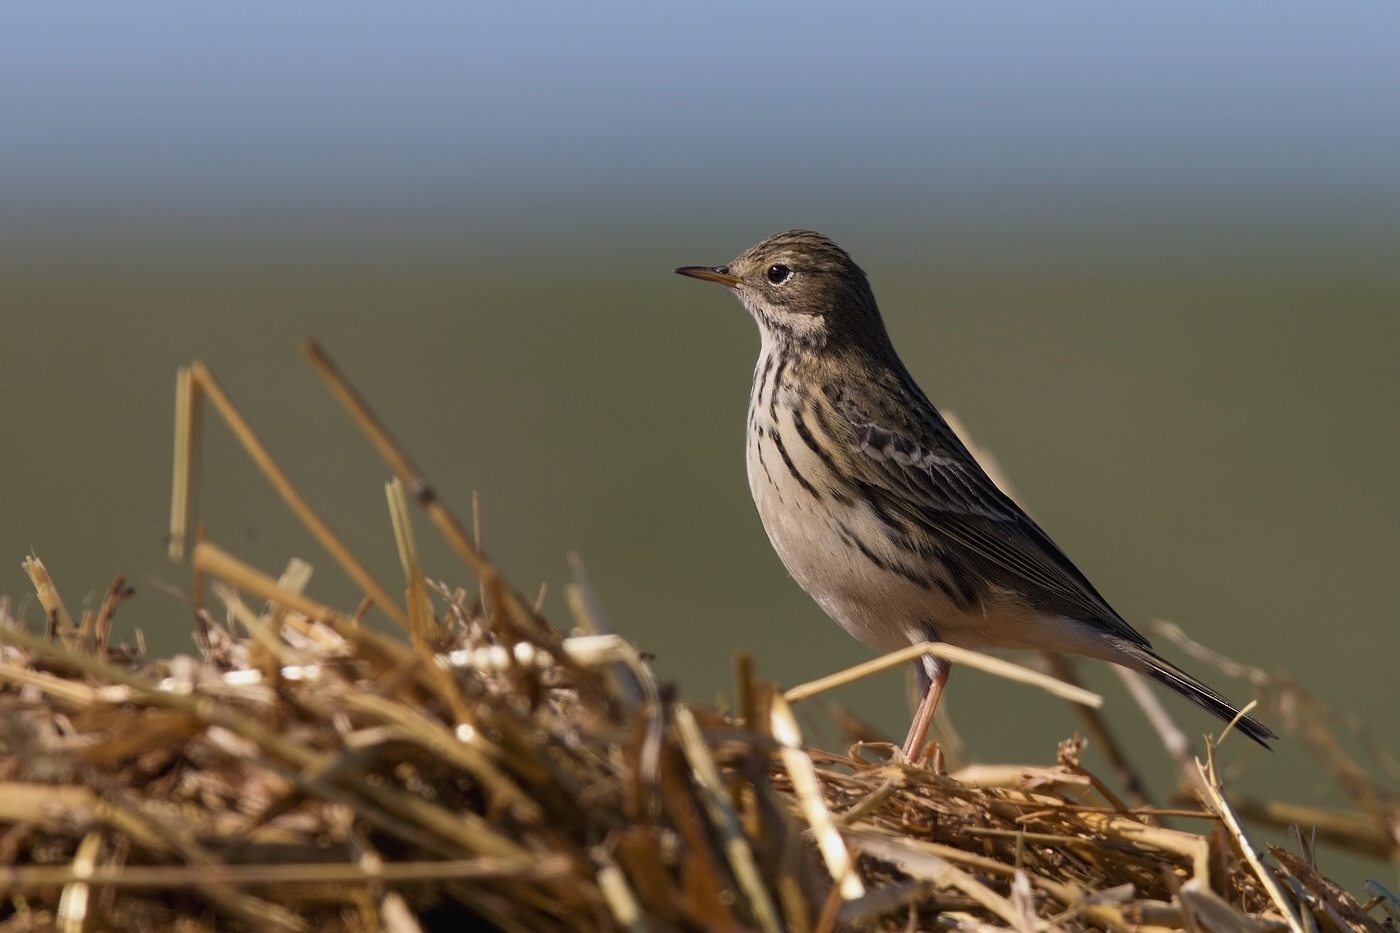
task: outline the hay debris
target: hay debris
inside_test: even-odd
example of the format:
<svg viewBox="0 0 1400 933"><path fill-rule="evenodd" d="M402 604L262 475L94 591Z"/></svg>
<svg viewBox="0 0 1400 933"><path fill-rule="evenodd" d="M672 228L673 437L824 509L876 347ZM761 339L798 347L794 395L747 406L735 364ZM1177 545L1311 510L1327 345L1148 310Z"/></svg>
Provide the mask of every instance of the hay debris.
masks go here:
<svg viewBox="0 0 1400 933"><path fill-rule="evenodd" d="M406 931L489 927L502 930L1014 930L1020 933L1177 930L1240 933L1384 930L1366 909L1396 910L1381 887L1366 906L1313 869L1309 851L1262 850L1251 841L1210 755L1196 765L1200 808L1128 808L1079 762L1083 741L1067 740L1052 767L941 769L906 765L888 743L856 742L844 753L807 748L788 704L822 685L783 692L758 678L746 658L737 663L734 711L680 703L627 641L612 633L581 573L564 593L574 617L568 634L509 587L318 348L307 352L399 477L389 491L409 606L383 606L387 594L337 541L326 549L404 630L395 638L335 610L304 595L310 568L298 562L275 579L205 540L193 545L198 655L156 659L107 643L111 617L130 591L119 577L96 618L73 624L42 561L26 561L46 612L45 632L29 631L0 603L0 931L220 930ZM182 419L197 419L197 399L212 399L280 491L323 541L335 542L202 366L181 375ZM418 502L478 578L472 592L424 578L413 541L407 499ZM177 472L173 534L186 546L194 480ZM1377 846L1375 823L1330 823L1334 836ZM197 431L188 423L176 448L186 471L197 461ZM1365 784L1366 811L1393 815L1393 799ZM1334 767L1356 788L1358 768Z"/></svg>

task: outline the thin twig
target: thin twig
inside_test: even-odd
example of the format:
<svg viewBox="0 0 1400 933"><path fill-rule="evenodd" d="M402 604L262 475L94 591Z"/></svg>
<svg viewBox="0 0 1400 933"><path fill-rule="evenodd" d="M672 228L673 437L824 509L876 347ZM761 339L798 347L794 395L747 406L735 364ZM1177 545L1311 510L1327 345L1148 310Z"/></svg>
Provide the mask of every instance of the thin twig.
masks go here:
<svg viewBox="0 0 1400 933"><path fill-rule="evenodd" d="M1074 702L1073 708L1091 738L1112 767L1119 782L1137 807L1146 807L1154 804L1145 781L1140 772L1131 762L1121 744L1098 709ZM1082 687L1072 664L1066 656L1058 652L1044 651L1041 656L1055 677L1066 683Z"/></svg>
<svg viewBox="0 0 1400 933"><path fill-rule="evenodd" d="M212 374L204 364L197 362L190 367L192 375L199 385L202 394L208 398L255 464L292 512L345 571L397 625L406 630L408 626L407 615L303 498Z"/></svg>
<svg viewBox="0 0 1400 933"><path fill-rule="evenodd" d="M1007 679L1035 686L1071 702L1097 707L1103 705L1102 697L1083 688L1068 684L1037 671L988 655L943 643L925 642L889 653L879 658L854 666L843 671L790 689L784 693L784 699L790 704L928 655L982 670Z"/></svg>

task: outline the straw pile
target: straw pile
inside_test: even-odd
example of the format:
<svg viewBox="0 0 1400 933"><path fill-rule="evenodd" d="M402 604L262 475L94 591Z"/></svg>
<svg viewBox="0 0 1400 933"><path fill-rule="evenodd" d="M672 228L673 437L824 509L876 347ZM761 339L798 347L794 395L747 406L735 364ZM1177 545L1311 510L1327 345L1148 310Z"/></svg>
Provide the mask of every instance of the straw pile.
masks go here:
<svg viewBox="0 0 1400 933"><path fill-rule="evenodd" d="M207 371L197 365L181 374L173 549L186 543L201 401L210 401L299 516L368 595L364 606L347 616L304 595L307 567L296 561L276 580L204 540L191 551L199 656L152 660L108 642L113 615L131 591L118 578L100 607L74 621L40 561L25 561L48 621L47 632L28 631L0 607L0 931L414 930L1014 930L1023 933L1093 930L1280 931L1382 931L1367 909L1400 910L1382 891L1365 906L1312 869L1308 852L1261 851L1251 843L1210 759L1183 771L1200 804L1178 812L1128 806L1078 763L1082 742L1065 742L1057 766L944 773L938 760L911 767L888 745L858 742L847 755L805 749L790 704L821 690L821 683L782 693L737 665L734 710L716 711L676 702L629 643L608 631L581 576L567 591L572 633L565 635L505 583L420 474L313 344L307 354L399 478L388 489L407 585L400 606L306 506ZM417 564L408 491L477 577L470 592L427 581ZM1369 817L1329 826L1333 841L1384 846L1400 808L1370 783ZM362 623L371 607L402 626L396 637ZM1278 809L1252 804L1256 816L1279 822Z"/></svg>

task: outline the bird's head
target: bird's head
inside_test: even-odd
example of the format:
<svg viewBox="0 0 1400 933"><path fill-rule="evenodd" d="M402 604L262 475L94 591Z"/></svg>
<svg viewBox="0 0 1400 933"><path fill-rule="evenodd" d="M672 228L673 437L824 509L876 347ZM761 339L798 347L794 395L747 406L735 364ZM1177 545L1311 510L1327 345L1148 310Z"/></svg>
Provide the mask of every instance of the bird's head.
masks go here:
<svg viewBox="0 0 1400 933"><path fill-rule="evenodd" d="M814 349L831 349L851 342L884 345L889 343L866 276L845 251L820 233L794 229L765 239L723 266L687 266L674 270L679 274L724 285L733 292L760 325L765 341Z"/></svg>

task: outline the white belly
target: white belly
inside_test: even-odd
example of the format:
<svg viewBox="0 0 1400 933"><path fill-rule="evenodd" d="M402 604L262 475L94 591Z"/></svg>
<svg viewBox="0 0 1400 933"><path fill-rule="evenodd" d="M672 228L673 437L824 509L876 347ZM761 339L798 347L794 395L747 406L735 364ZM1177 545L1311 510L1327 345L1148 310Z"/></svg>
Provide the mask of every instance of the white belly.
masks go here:
<svg viewBox="0 0 1400 933"><path fill-rule="evenodd" d="M929 637L922 618L937 608L928 604L932 595L899 576L880 569L844 542L838 528L824 517L783 500L765 478L756 483L751 472L751 488L764 527L772 545L792 577L825 611L854 637L877 650L890 651Z"/></svg>
<svg viewBox="0 0 1400 933"><path fill-rule="evenodd" d="M948 593L959 591L945 577L946 588L933 580L943 569L903 550L891 539L879 518L856 496L842 496L830 465L807 445L783 408L798 401L786 394L790 390L776 378L777 386L756 383L750 406L746 464L751 492L770 542L793 578L829 615L858 640L883 652L931 639L975 650L991 648L1051 648L1108 658L1101 634L1071 619L1048 616L1030 609L1012 594L991 594L983 605L969 609L956 604ZM777 417L769 419L771 393L778 392Z"/></svg>
<svg viewBox="0 0 1400 933"><path fill-rule="evenodd" d="M770 423L766 417L768 397L752 399L752 404L764 406L750 413L746 463L750 489L769 540L790 574L824 611L861 642L885 652L929 639L935 619L947 621L958 611L939 590L925 588L867 558L850 540L854 534L881 559L890 545L875 527L876 519L860 502L839 500L833 493L831 468L809 448L785 417ZM780 436L777 441L766 433L768 425L776 424Z"/></svg>

